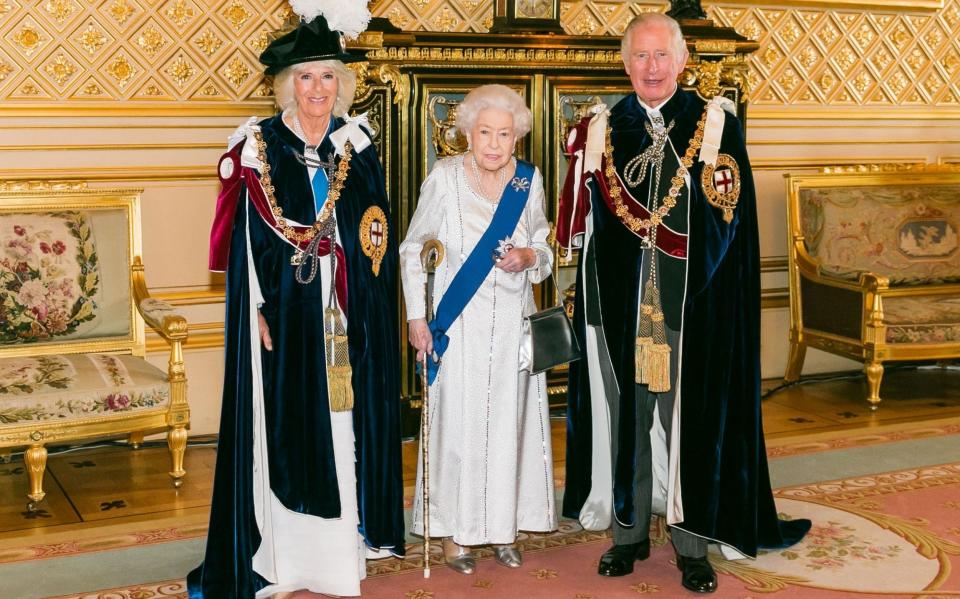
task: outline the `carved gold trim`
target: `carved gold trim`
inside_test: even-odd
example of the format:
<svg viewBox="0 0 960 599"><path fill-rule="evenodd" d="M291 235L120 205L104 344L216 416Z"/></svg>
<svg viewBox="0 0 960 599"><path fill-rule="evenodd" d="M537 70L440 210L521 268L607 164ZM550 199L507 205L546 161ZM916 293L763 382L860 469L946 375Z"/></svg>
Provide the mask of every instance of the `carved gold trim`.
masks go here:
<svg viewBox="0 0 960 599"><path fill-rule="evenodd" d="M401 73L398 67L394 65L379 65L379 76L382 83L391 85L394 95L394 104L404 104L410 96L410 82L408 76Z"/></svg>
<svg viewBox="0 0 960 599"><path fill-rule="evenodd" d="M839 120L848 121L893 120L906 121L910 120L939 121L950 119L960 119L960 107L937 106L917 107L853 107L847 108L827 107L781 106L755 105L749 106L748 121L782 119L789 121L801 120Z"/></svg>
<svg viewBox="0 0 960 599"><path fill-rule="evenodd" d="M51 180L33 180L29 179L19 180L6 180L0 179L0 192L21 191L74 191L87 189L87 185L86 181Z"/></svg>
<svg viewBox="0 0 960 599"><path fill-rule="evenodd" d="M770 171L800 169L822 169L828 167L840 165L855 165L867 162L875 164L885 164L908 163L919 164L926 163L926 157L867 157L861 156L852 158L848 157L825 157L820 156L813 158L786 159L782 158L770 159L755 159L751 160L752 171Z"/></svg>
<svg viewBox="0 0 960 599"><path fill-rule="evenodd" d="M944 7L944 0L781 0L777 2L748 0L724 0L723 5L741 5L762 8L770 7L775 9L788 8L809 8L814 7L838 9L843 10L864 9L877 10L902 9L908 12L926 12L939 10Z"/></svg>
<svg viewBox="0 0 960 599"><path fill-rule="evenodd" d="M415 63L423 63L423 66L445 68L471 63L482 62L486 68L516 68L517 63L523 63L525 67L549 66L554 68L563 67L582 69L584 64L590 64L601 68L624 69L619 50L544 48L461 47L415 47L385 47L368 53L367 58L372 61Z"/></svg>
<svg viewBox="0 0 960 599"><path fill-rule="evenodd" d="M861 164L830 166L820 169L823 174L866 174L875 173L879 174L888 173L960 173L960 165L922 163L922 164L887 163L879 164Z"/></svg>

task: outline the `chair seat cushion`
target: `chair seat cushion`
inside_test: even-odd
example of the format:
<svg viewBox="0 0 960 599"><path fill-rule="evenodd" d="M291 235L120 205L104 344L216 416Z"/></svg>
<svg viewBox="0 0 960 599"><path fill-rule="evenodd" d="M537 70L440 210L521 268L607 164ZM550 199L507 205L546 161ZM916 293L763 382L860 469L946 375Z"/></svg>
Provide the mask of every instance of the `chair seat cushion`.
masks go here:
<svg viewBox="0 0 960 599"><path fill-rule="evenodd" d="M891 343L912 343L935 344L960 342L960 298L946 295L918 297L888 297L884 299L884 322L886 326L886 342Z"/></svg>
<svg viewBox="0 0 960 599"><path fill-rule="evenodd" d="M0 358L0 426L43 421L100 418L114 414L127 414L140 410L164 410L169 403L170 393L166 373L138 356L90 353L89 354L55 355Z"/></svg>

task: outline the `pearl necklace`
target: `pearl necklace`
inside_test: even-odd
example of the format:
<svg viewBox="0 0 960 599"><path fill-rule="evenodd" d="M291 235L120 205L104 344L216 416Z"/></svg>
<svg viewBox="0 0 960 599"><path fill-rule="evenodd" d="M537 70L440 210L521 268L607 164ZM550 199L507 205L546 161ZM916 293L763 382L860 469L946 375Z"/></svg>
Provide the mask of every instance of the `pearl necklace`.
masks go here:
<svg viewBox="0 0 960 599"><path fill-rule="evenodd" d="M305 152L311 151L316 154L319 144L311 145L308 138L303 129L296 112L294 112L291 116L292 123L294 132L305 142ZM327 125L324 129L329 128L329 119Z"/></svg>
<svg viewBox="0 0 960 599"><path fill-rule="evenodd" d="M471 168L477 188L478 195L495 204L498 204L502 196L506 181L506 164L498 170L498 186L494 197L487 195L483 187L478 165L475 156L471 153Z"/></svg>

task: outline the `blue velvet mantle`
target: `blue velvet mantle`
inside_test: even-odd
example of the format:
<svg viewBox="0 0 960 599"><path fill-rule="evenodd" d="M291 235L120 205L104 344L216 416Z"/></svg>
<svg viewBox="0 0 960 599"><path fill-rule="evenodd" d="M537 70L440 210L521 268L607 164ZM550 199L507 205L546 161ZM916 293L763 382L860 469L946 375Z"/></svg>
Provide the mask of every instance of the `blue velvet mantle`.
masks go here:
<svg viewBox="0 0 960 599"><path fill-rule="evenodd" d="M190 598L251 598L268 582L252 570L252 558L260 542L253 506L252 459L251 351L261 351L271 491L290 510L325 518L338 518L340 511L326 384L322 313L324 300L319 273L311 284L298 284L289 261L294 249L265 224L241 190L233 230L227 274L225 344L226 356L221 422L212 507L205 561L188 576ZM348 281L348 341L355 399L353 414L357 464L356 468L360 531L370 547L404 554L399 409L400 400L396 275L398 262L396 229L388 229L388 247L377 277L373 274L371 259L363 254L359 241L361 216L368 207L378 205L389 216L383 171L373 145L353 156L344 190L336 207L340 243L345 250ZM294 158L293 151L303 152L304 144L275 117L260 122L277 200L285 216L304 224L315 221L315 208L307 169ZM269 325L274 348L271 353L251 346L246 236L244 226L248 213L255 266L265 302L261 310ZM328 137L318 149L324 159L333 149ZM344 124L337 118L334 130Z"/></svg>
<svg viewBox="0 0 960 599"><path fill-rule="evenodd" d="M708 205L700 184L703 162L696 161L690 172L693 184L689 202L688 254L682 328L680 467L684 521L680 526L689 532L733 546L746 555L755 556L759 547L783 547L800 540L810 526L810 521L779 522L771 492L760 413L760 273L755 190L740 123L727 113L720 151L733 157L740 169L741 191L732 223L725 223L720 210ZM633 487L636 434L634 368L636 310L643 259L639 238L624 226L599 195L601 189L591 180L593 235L604 333L621 393L620 427L612 432L620 460L614 466L614 509L620 522L634 524ZM591 422L589 380L585 359L571 364L569 379L567 470L563 515L577 518L591 486ZM633 93L612 108L609 123L613 131L614 161L618 167L650 144L643 124L649 120ZM692 93L679 90L661 109L666 122L677 121L669 136L681 157L693 135L706 103ZM583 299L578 285L573 324L585 348ZM668 320L683 294L664 293ZM683 280L671 283L682 290Z"/></svg>

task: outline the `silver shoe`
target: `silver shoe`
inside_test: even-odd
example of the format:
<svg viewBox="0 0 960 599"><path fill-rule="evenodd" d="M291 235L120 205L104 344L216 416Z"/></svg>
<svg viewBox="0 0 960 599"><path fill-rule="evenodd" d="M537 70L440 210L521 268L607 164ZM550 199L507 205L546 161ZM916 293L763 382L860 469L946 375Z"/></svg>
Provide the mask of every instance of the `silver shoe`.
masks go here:
<svg viewBox="0 0 960 599"><path fill-rule="evenodd" d="M522 563L522 556L519 550L513 546L497 546L493 548L496 561L502 565L511 568L519 568Z"/></svg>
<svg viewBox="0 0 960 599"><path fill-rule="evenodd" d="M457 545L453 545L456 549L455 553L448 550L448 543L444 541L443 546L444 559L446 563L452 570L465 575L470 575L474 573L476 569L476 561L474 556L467 548Z"/></svg>

